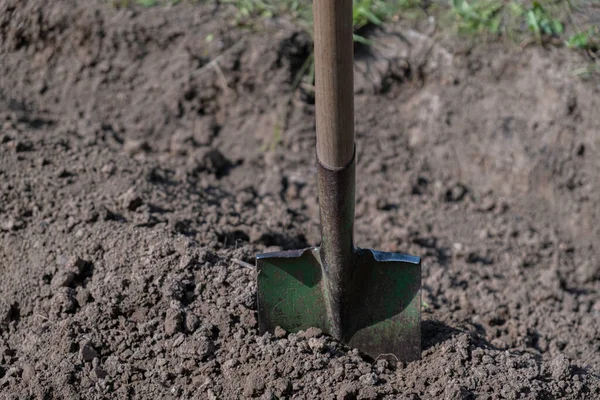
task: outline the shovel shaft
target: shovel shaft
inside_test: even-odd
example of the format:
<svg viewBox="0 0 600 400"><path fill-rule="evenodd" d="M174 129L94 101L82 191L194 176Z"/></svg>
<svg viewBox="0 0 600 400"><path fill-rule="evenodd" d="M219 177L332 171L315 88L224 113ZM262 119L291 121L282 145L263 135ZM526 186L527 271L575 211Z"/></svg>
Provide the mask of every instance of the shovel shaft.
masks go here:
<svg viewBox="0 0 600 400"><path fill-rule="evenodd" d="M332 169L337 169L347 166L352 160L354 153L354 113L353 90L353 43L352 0L314 0L313 4L314 18L314 37L316 104L317 154L321 164Z"/></svg>
<svg viewBox="0 0 600 400"><path fill-rule="evenodd" d="M336 170L330 169L319 163L318 168L318 187L322 238L320 248L321 263L324 267L327 278L327 292L331 335L342 341L346 325L346 307L349 302L349 294L355 262L355 251L353 243L353 237L355 186L355 165L353 157L347 167Z"/></svg>
<svg viewBox="0 0 600 400"><path fill-rule="evenodd" d="M346 324L348 297L354 265L355 254L353 241L355 169L353 79L353 45L352 0L313 0L314 22L316 116L317 154L318 162L318 185L322 240L320 248L321 263L327 276L327 300L331 334L338 339L342 339Z"/></svg>

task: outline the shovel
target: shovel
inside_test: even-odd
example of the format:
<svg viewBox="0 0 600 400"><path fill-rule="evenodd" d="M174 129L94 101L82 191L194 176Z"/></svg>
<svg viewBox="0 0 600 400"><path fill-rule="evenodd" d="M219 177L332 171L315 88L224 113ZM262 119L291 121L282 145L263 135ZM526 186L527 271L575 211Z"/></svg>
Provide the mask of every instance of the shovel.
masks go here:
<svg viewBox="0 0 600 400"><path fill-rule="evenodd" d="M355 247L353 241L356 157L354 139L353 66L353 45L352 0L313 0L316 95L317 176L321 226L321 245L317 247L257 255L258 318L260 334L273 330L278 326L291 333L317 326L324 332L375 359L386 358L392 361L410 361L420 359L421 347L420 316L421 294L421 265L419 257Z"/></svg>

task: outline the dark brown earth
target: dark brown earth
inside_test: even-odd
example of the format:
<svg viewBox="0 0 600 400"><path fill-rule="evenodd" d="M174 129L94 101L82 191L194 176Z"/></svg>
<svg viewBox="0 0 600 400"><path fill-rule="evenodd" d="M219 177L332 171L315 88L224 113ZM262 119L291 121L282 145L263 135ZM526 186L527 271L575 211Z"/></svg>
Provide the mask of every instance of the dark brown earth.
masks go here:
<svg viewBox="0 0 600 400"><path fill-rule="evenodd" d="M356 91L358 166L356 241L360 246L414 254L423 257L423 360L394 368L383 361L372 363L313 329L303 333L257 336L255 271L233 261L252 262L256 252L313 245L319 243L314 161L314 105L305 81L297 91L291 86L311 48L310 38L291 23L272 20L250 30L233 28L230 11L204 5L119 10L103 2L0 0L0 398L5 399L211 399L258 398L353 399L600 399L600 186L600 87L571 73L586 63L585 55L564 49L494 43L472 47L465 41L435 37L431 26L399 22L374 35L377 49L356 49Z"/></svg>

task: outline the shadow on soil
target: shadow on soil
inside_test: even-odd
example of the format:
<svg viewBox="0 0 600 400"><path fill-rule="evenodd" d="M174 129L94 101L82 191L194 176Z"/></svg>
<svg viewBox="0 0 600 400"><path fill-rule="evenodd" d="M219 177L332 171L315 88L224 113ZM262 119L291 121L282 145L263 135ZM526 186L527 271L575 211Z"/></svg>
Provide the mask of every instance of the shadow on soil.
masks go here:
<svg viewBox="0 0 600 400"><path fill-rule="evenodd" d="M440 343L442 343L461 333L462 331L449 326L442 322L434 320L423 320L421 323L422 351L426 350Z"/></svg>
<svg viewBox="0 0 600 400"><path fill-rule="evenodd" d="M468 334L471 338L471 346L473 347L486 349L499 350L499 349L484 338L484 333L474 332L467 330L463 330L452 327L440 321L432 320L423 320L421 323L422 351L424 351L441 343L443 343L451 339L460 334Z"/></svg>

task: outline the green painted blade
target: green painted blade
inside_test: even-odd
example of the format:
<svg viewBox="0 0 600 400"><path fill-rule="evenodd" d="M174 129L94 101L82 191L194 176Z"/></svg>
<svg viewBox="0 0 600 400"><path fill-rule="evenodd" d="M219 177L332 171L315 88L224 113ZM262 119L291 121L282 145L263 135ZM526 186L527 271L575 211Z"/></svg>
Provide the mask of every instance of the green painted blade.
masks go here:
<svg viewBox="0 0 600 400"><path fill-rule="evenodd" d="M323 284L323 274L317 248L309 248L307 249L257 255L259 326L261 333L274 330L278 325L289 332L295 332L312 327L317 327L329 334L327 306Z"/></svg>
<svg viewBox="0 0 600 400"><path fill-rule="evenodd" d="M374 358L385 357L393 360L412 361L420 358L421 346L420 317L421 293L421 267L420 258L401 254L380 252L366 249L357 249L355 256L356 262L352 269L352 285L347 291L343 314L343 341ZM273 331L278 325L291 333L317 326L326 333L331 333L330 308L327 295L328 282L325 270L321 264L318 247L299 250L257 255L258 279L258 303L259 325L261 333Z"/></svg>
<svg viewBox="0 0 600 400"><path fill-rule="evenodd" d="M421 263L418 257L395 253L382 252L360 248L357 252L358 259L353 278L353 284L346 309L348 325L344 330L344 341L375 358L386 355L404 361L419 360L421 351L420 313L421 299Z"/></svg>

